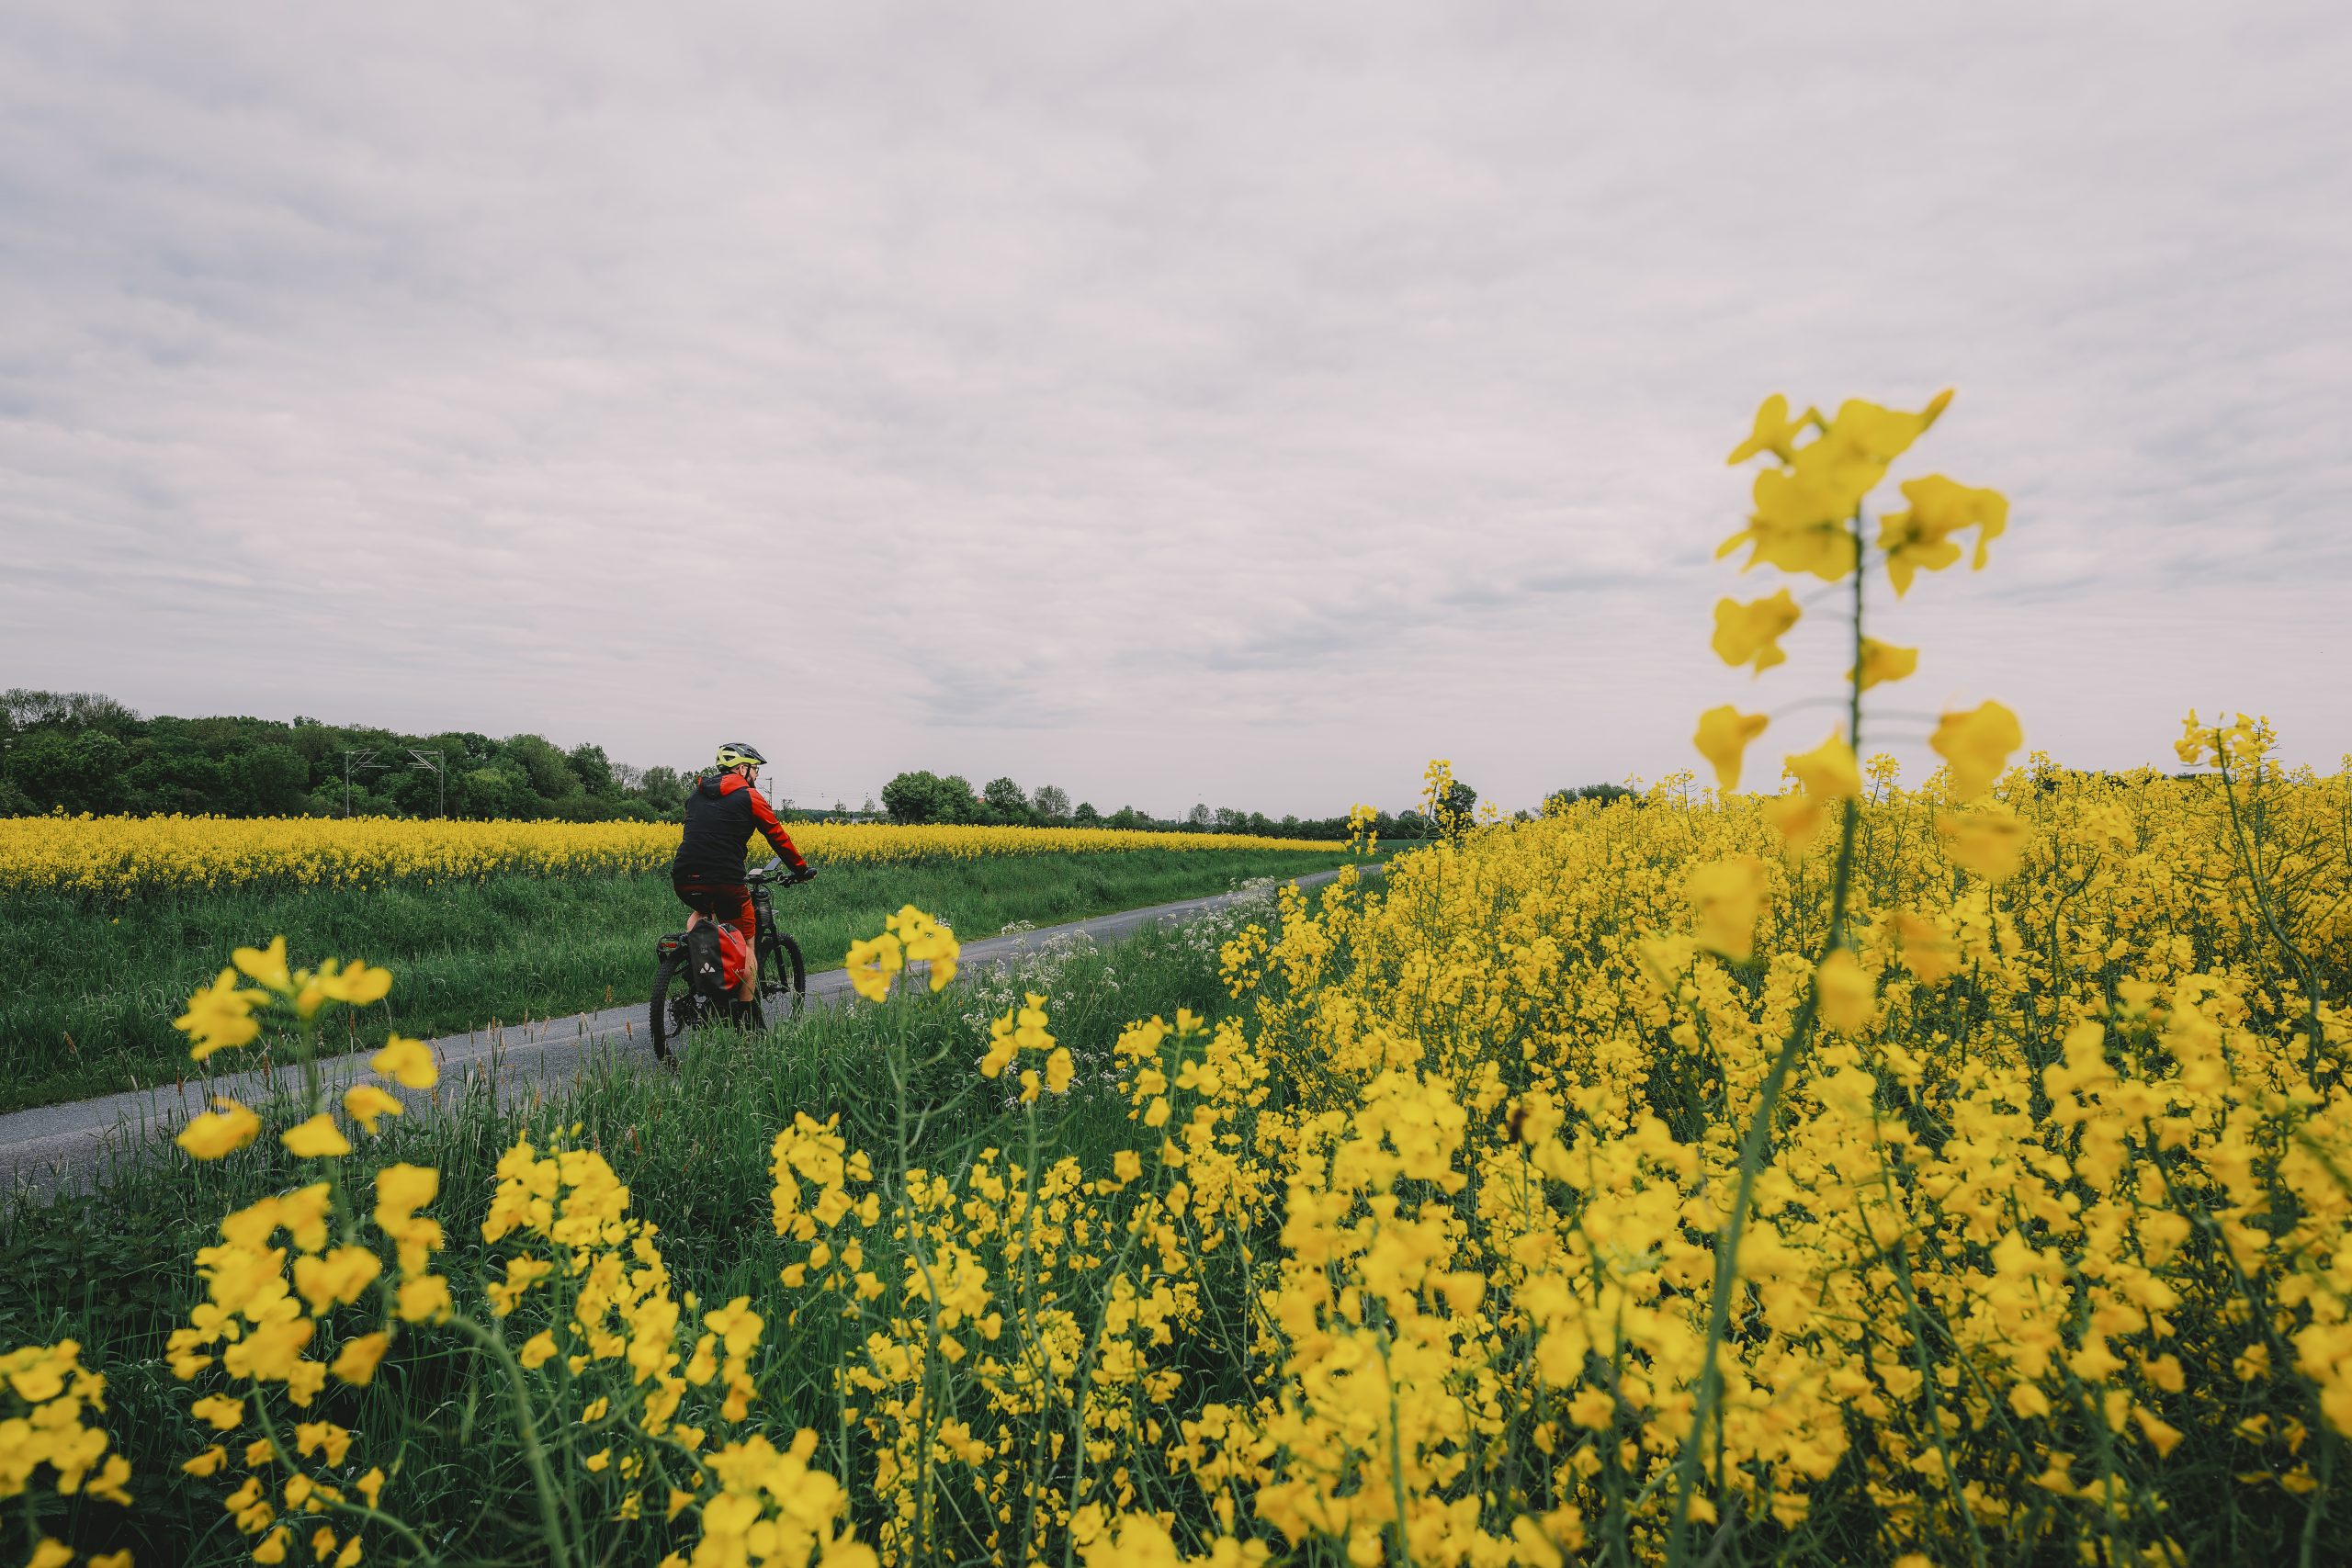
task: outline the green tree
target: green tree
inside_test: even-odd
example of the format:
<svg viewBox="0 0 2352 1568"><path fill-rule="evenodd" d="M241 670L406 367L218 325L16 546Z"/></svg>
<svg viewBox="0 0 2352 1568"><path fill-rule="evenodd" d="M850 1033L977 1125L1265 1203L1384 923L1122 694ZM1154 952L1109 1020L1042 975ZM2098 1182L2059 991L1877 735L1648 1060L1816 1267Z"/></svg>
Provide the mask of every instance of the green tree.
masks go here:
<svg viewBox="0 0 2352 1568"><path fill-rule="evenodd" d="M479 819L499 819L533 814L538 802L526 776L514 767L494 765L470 770L449 780L448 808L452 816Z"/></svg>
<svg viewBox="0 0 2352 1568"><path fill-rule="evenodd" d="M1019 784L1008 776L1001 776L989 781L981 790L981 798L984 804L1002 820L1013 823L1026 821L1032 814L1026 795Z"/></svg>
<svg viewBox="0 0 2352 1568"><path fill-rule="evenodd" d="M46 727L77 731L98 728L121 739L140 732L141 716L126 705L99 693L59 693L14 687L0 694L0 735Z"/></svg>
<svg viewBox="0 0 2352 1568"><path fill-rule="evenodd" d="M639 783L639 793L648 806L657 813L667 816L682 809L685 799L686 784L682 775L675 770L662 766L654 766L645 770Z"/></svg>
<svg viewBox="0 0 2352 1568"><path fill-rule="evenodd" d="M41 811L62 807L68 812L108 813L124 809L125 775L130 763L130 750L119 739L106 731L91 730L77 734L59 728L42 728L17 738L8 751L8 772L11 782Z"/></svg>
<svg viewBox="0 0 2352 1568"><path fill-rule="evenodd" d="M290 815L302 811L306 803L308 768L301 756L287 744L266 744L243 751L233 759L229 771L235 803L223 802L220 808L244 810L265 815Z"/></svg>
<svg viewBox="0 0 2352 1568"><path fill-rule="evenodd" d="M519 765L533 793L549 804L583 791L566 754L543 738L535 734L521 734L508 737L502 744L503 758Z"/></svg>
<svg viewBox="0 0 2352 1568"><path fill-rule="evenodd" d="M978 818L980 807L968 782L959 775L940 776L924 770L901 772L882 787L881 804L893 821L904 824L967 822Z"/></svg>
<svg viewBox="0 0 2352 1568"><path fill-rule="evenodd" d="M582 789L592 796L610 796L617 794L618 790L612 766L602 746L582 743L565 755L567 765Z"/></svg>

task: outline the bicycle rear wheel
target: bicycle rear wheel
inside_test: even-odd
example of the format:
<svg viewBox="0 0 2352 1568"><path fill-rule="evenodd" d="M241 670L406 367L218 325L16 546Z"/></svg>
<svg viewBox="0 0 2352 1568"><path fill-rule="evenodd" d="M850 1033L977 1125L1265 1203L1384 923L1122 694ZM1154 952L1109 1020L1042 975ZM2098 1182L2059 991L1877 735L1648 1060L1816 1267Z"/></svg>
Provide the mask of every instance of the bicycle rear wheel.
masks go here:
<svg viewBox="0 0 2352 1568"><path fill-rule="evenodd" d="M649 1010L650 1037L656 1058L666 1062L687 1032L707 1021L707 1003L694 990L687 952L683 945L662 958L658 967Z"/></svg>

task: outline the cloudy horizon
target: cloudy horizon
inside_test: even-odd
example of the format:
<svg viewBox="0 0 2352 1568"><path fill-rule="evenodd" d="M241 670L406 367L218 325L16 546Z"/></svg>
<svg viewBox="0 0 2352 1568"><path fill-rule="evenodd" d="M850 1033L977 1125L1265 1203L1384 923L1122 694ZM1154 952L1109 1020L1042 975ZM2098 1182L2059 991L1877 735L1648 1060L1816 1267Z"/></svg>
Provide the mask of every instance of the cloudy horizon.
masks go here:
<svg viewBox="0 0 2352 1568"><path fill-rule="evenodd" d="M1900 604L1873 579L1877 635L1924 650L1888 709L2009 703L2033 748L2083 767L2167 762L2186 708L2268 712L2290 760L2331 767L2352 745L2348 421L2352 396L2352 21L2332 6L1571 11L1458 6L590 9L15 6L0 23L0 684L105 692L141 709L545 735L639 764L689 764L736 737L769 751L782 795L854 803L904 767L1013 778L1170 816L1197 802L1304 816L1410 801L1431 755L1507 807L1557 787L1695 768L1694 716L1720 701L1774 710L1836 691L1843 668L1823 615L1789 638L1790 663L1752 683L1707 650L1712 604L1776 585L1712 558L1745 514L1747 476L1722 465L1764 393L1916 404L1946 385L1959 396L1901 475L1942 470L2012 497L1990 570L1925 577ZM1828 722L1801 707L1764 739L1771 754L1810 747ZM1923 724L1889 720L1873 734L1924 775Z"/></svg>

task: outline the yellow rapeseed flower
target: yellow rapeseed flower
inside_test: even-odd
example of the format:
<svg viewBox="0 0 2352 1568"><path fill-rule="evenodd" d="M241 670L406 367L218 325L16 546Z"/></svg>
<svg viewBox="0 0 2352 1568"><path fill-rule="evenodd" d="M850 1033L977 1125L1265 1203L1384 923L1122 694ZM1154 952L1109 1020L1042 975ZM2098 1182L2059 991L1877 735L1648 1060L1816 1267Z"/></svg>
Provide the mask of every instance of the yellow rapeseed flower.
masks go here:
<svg viewBox="0 0 2352 1568"><path fill-rule="evenodd" d="M1890 578L1899 596L1905 593L1917 570L1941 570L1959 560L1960 548L1949 536L1973 526L1978 532L1973 568L1980 570L1987 562L1989 543L2006 530L2008 502L1997 491L1963 486L1939 474L1903 483L1900 490L1912 504L1907 510L1890 514L1883 520L1879 543L1886 557Z"/></svg>
<svg viewBox="0 0 2352 1568"><path fill-rule="evenodd" d="M1860 794L1860 773L1853 750L1842 735L1833 733L1813 750L1786 757L1786 770L1796 778L1809 798L1824 802L1852 799Z"/></svg>
<svg viewBox="0 0 2352 1568"><path fill-rule="evenodd" d="M1992 883L2004 882L2018 872L2030 832L2030 824L2007 808L1995 806L1940 819L1936 826L1948 855L1958 864Z"/></svg>
<svg viewBox="0 0 2352 1568"><path fill-rule="evenodd" d="M2009 756L2023 746L2022 731L2016 715L1999 702L1986 701L1972 711L1943 714L1929 739L1930 747L1951 767L1954 798L1963 802L1973 800L1989 789L2006 769Z"/></svg>
<svg viewBox="0 0 2352 1568"><path fill-rule="evenodd" d="M1789 417L1790 404L1786 395L1775 393L1767 398L1758 408L1750 435L1733 449L1725 462L1732 467L1757 456L1770 453L1785 462L1790 458L1795 438L1803 433L1813 415L1812 410L1793 420Z"/></svg>
<svg viewBox="0 0 2352 1568"><path fill-rule="evenodd" d="M178 1134L174 1141L194 1158L204 1160L219 1159L251 1144L262 1130L259 1117L229 1097L218 1096L211 1100L214 1110L196 1116Z"/></svg>
<svg viewBox="0 0 2352 1568"><path fill-rule="evenodd" d="M438 1070L429 1047L420 1041L402 1036L395 1032L390 1036L385 1046L370 1057L369 1066L378 1074L411 1089L430 1089L437 1083Z"/></svg>
<svg viewBox="0 0 2352 1568"><path fill-rule="evenodd" d="M236 970L259 984L282 995L292 995L295 986L288 968L286 939L281 935L273 939L266 950L243 946L234 951L232 957Z"/></svg>
<svg viewBox="0 0 2352 1568"><path fill-rule="evenodd" d="M1778 646L1778 638L1796 624L1802 613L1786 589L1781 589L1768 596L1746 603L1725 598L1715 605L1713 649L1731 666L1752 665L1755 674L1785 661L1786 656Z"/></svg>
<svg viewBox="0 0 2352 1568"><path fill-rule="evenodd" d="M324 1112L319 1112L280 1134L280 1140L288 1150L299 1157L334 1157L350 1154L352 1146L330 1116Z"/></svg>
<svg viewBox="0 0 2352 1568"><path fill-rule="evenodd" d="M961 948L953 933L929 915L910 904L886 920L886 927L899 940L904 961L928 964L928 988L936 993L954 980Z"/></svg>
<svg viewBox="0 0 2352 1568"><path fill-rule="evenodd" d="M1727 704L1702 712L1693 740L1698 750L1715 771L1719 790L1726 795L1737 788L1746 746L1767 728L1770 720L1765 715L1744 715Z"/></svg>
<svg viewBox="0 0 2352 1568"><path fill-rule="evenodd" d="M191 1036L190 1057L199 1063L221 1049L244 1045L258 1036L262 1024L251 1015L266 998L266 993L239 987L236 983L237 970L224 967L212 985L190 996L186 1012L174 1021L174 1027Z"/></svg>
<svg viewBox="0 0 2352 1568"><path fill-rule="evenodd" d="M1815 979L1818 1015L1824 1026L1843 1033L1859 1033L1868 1029L1876 1014L1873 981L1862 969L1851 951L1841 948L1827 954L1816 968Z"/></svg>
<svg viewBox="0 0 2352 1568"><path fill-rule="evenodd" d="M1736 961L1746 962L1752 954L1755 925L1761 910L1768 882L1764 865L1752 856L1736 856L1694 866L1687 875L1687 893L1696 921L1696 936L1701 944Z"/></svg>
<svg viewBox="0 0 2352 1568"><path fill-rule="evenodd" d="M355 1084L345 1091L342 1101L345 1112L369 1134L376 1134L379 1118L384 1115L401 1115L403 1111L401 1100L374 1084Z"/></svg>
<svg viewBox="0 0 2352 1568"><path fill-rule="evenodd" d="M371 967L356 960L346 966L338 967L336 960L328 959L322 966L317 985L329 998L355 1006L364 1006L381 999L390 990L393 978L388 970Z"/></svg>
<svg viewBox="0 0 2352 1568"><path fill-rule="evenodd" d="M904 952L899 938L887 931L872 939L853 941L843 964L854 990L870 1001L886 1001L897 976L904 968Z"/></svg>
<svg viewBox="0 0 2352 1568"><path fill-rule="evenodd" d="M1848 679L1858 682L1861 690L1866 691L1883 682L1905 679L1916 672L1918 660L1918 649L1894 646L1866 637L1862 641L1860 663L1849 671Z"/></svg>

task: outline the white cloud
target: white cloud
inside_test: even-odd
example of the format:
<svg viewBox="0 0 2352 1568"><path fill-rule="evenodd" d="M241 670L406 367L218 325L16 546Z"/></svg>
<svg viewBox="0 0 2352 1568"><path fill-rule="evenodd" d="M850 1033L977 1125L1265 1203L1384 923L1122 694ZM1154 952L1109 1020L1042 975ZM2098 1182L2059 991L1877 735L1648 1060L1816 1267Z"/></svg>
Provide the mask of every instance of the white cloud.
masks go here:
<svg viewBox="0 0 2352 1568"><path fill-rule="evenodd" d="M2352 38L2335 8L1818 8L1592 17L1496 6L745 8L16 9L0 26L0 650L9 682L100 688L153 711L241 710L592 738L639 761L695 758L722 732L782 742L787 791L859 796L901 765L1060 780L1079 797L1318 811L1408 796L1430 753L1513 803L1555 784L1687 766L1691 715L1726 694L1770 705L1828 688L1842 666L1826 642L1751 690L1705 652L1708 605L1755 586L1707 558L1745 500L1719 459L1763 390L1905 400L1962 388L1925 461L2012 492L2016 521L1983 578L1926 581L1893 626L1928 649L1913 704L2004 695L2040 747L2092 765L2159 758L2188 704L2268 708L2297 755L2331 758L2352 731L2342 615L2352 547L2335 514L2352 478L2352 137L2337 103Z"/></svg>

